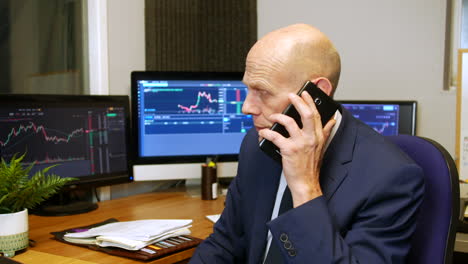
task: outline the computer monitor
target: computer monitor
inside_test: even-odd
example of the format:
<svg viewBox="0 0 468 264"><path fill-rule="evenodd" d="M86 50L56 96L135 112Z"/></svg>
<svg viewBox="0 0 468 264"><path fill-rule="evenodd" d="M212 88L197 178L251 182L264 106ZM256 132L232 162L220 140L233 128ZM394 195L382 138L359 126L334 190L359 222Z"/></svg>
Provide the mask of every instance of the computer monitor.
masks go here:
<svg viewBox="0 0 468 264"><path fill-rule="evenodd" d="M358 119L362 121L373 128L378 132L384 135L394 135L403 134L416 135L416 119L417 101L353 101L341 100L340 103Z"/></svg>
<svg viewBox="0 0 468 264"><path fill-rule="evenodd" d="M55 95L0 95L0 143L1 157L7 161L16 153L21 154L25 153L24 165L35 164L31 173L52 165L57 165L48 171L63 177L71 177L78 178L63 189L60 199L66 204L60 205L50 201L54 209L48 212L46 208L41 214L70 214L83 212L96 208L86 196L86 201L78 201L74 198L64 197L73 192L76 197L77 191L96 187L133 181L131 165L129 158L130 123L129 96Z"/></svg>
<svg viewBox="0 0 468 264"><path fill-rule="evenodd" d="M253 127L252 116L242 114L242 106L247 93L247 88L242 82L243 73L201 72L160 72L138 71L131 74L131 84L132 120L135 137L136 153L135 164L193 164L189 166L134 166L135 180L174 179L196 178L200 176L200 168L198 164L202 163L209 159L216 159L220 162L237 161L238 154L241 142L247 131ZM235 175L231 167L229 174ZM222 176L222 170L217 173Z"/></svg>

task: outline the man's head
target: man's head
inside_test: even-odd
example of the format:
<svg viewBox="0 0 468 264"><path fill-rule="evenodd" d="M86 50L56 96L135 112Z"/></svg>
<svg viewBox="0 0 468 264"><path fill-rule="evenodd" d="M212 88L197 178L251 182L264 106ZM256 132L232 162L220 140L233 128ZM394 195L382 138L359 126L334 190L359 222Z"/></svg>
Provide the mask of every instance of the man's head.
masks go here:
<svg viewBox="0 0 468 264"><path fill-rule="evenodd" d="M268 128L273 124L267 119L271 114L282 112L289 103L287 94L297 92L307 80L312 81L328 95L332 96L338 83L340 72L340 58L338 53L331 42L322 32L311 26L303 24L296 24L271 32L262 38L252 47L247 56L245 73L243 81L248 86L249 92L243 106L243 112L253 116L256 129Z"/></svg>

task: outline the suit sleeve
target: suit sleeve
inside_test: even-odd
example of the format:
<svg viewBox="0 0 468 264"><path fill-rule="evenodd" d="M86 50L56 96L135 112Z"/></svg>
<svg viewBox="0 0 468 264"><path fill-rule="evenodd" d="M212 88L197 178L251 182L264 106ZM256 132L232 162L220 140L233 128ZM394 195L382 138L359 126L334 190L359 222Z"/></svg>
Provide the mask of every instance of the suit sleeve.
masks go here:
<svg viewBox="0 0 468 264"><path fill-rule="evenodd" d="M422 199L424 189L422 171L419 167L413 164L409 164L403 168L396 169L383 176L384 181L373 187L370 195L353 217L352 225L346 228L350 230L338 229L328 207L326 198L321 196L287 212L267 224L273 235L272 243L277 243L282 252L283 257L287 263L344 263L404 263L410 248L410 238L414 231L417 212Z"/></svg>

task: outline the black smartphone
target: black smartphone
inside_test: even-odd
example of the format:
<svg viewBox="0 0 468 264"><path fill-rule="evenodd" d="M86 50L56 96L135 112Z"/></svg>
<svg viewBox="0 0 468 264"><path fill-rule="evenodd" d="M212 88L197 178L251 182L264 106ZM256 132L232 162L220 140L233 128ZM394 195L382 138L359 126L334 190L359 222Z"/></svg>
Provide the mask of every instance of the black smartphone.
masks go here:
<svg viewBox="0 0 468 264"><path fill-rule="evenodd" d="M303 91L307 91L314 101L316 107L321 117L322 126L324 126L333 116L339 108L339 104L326 94L312 82L307 81L297 94L300 96ZM281 162L282 157L279 148L270 141L262 139L259 144L260 148L271 157L275 160ZM296 122L301 129L303 127L300 115L292 104L289 104L283 112L283 114L292 117ZM288 139L289 134L284 126L278 123L274 123L270 129L279 133Z"/></svg>

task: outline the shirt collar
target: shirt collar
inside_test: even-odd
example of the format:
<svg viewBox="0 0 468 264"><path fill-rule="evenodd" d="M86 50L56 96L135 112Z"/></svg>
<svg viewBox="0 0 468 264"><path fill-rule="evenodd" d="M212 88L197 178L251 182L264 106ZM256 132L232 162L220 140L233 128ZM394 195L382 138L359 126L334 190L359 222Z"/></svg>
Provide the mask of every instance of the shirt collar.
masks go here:
<svg viewBox="0 0 468 264"><path fill-rule="evenodd" d="M332 129L329 137L328 138L326 144L325 142L325 146L324 150L326 150L330 144L336 134L337 131L339 127L342 120L342 115L340 111L338 109L335 113L334 117L333 117L336 122L336 123Z"/></svg>

